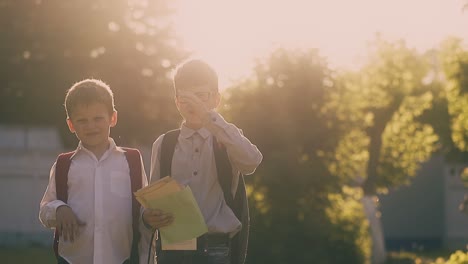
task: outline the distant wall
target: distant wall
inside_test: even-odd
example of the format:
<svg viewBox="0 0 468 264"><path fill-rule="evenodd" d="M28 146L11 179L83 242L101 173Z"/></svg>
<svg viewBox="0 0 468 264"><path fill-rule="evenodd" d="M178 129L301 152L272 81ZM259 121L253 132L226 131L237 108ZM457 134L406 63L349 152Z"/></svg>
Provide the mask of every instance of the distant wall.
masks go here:
<svg viewBox="0 0 468 264"><path fill-rule="evenodd" d="M0 211L2 215L0 219L0 245L29 245L33 244L48 245L52 244L52 231L43 227L38 218L39 204L48 182L50 169L58 153L64 152L57 129L50 127L39 127L5 126L0 125Z"/></svg>
<svg viewBox="0 0 468 264"><path fill-rule="evenodd" d="M467 164L450 164L445 167L444 176L444 185L443 185L445 194L444 211L445 230L443 240L445 247L452 249L466 249L466 245L468 245L468 214L460 211L458 206L463 202L465 193L468 193L467 189L463 184L460 177L461 173Z"/></svg>
<svg viewBox="0 0 468 264"><path fill-rule="evenodd" d="M412 181L411 185L398 188L390 191L389 195L381 195L380 201L384 233L387 249L394 250L434 249L443 247L444 221L444 186L443 174L444 162L442 157L436 156L422 166L420 170Z"/></svg>

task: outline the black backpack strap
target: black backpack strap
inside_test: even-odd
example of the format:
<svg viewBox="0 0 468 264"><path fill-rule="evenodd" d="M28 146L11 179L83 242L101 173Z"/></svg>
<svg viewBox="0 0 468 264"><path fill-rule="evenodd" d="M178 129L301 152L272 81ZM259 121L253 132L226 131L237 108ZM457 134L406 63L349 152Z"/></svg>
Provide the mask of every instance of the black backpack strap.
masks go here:
<svg viewBox="0 0 468 264"><path fill-rule="evenodd" d="M217 141L218 140L213 136L213 148L216 164L218 180L223 190L226 203L231 209L242 224L242 230L237 233L232 239L231 244L231 264L243 264L246 258L249 232L249 215L248 204L245 186L244 178L242 174L239 174L239 178L235 196L232 195L232 179L233 181L232 167L225 146Z"/></svg>
<svg viewBox="0 0 468 264"><path fill-rule="evenodd" d="M160 154L160 178L162 178L166 176L171 175L171 172L172 160L175 149L176 144L180 133L180 129L176 129L168 132L164 135L162 140Z"/></svg>
<svg viewBox="0 0 468 264"><path fill-rule="evenodd" d="M165 133L162 139L161 146L159 154L160 160L160 179L166 176L171 175L172 165L172 160L177 142L180 134L180 129L175 129ZM159 255L161 251L161 241L159 236L156 236L158 241L156 244L156 255Z"/></svg>
<svg viewBox="0 0 468 264"><path fill-rule="evenodd" d="M139 257L138 244L140 240L141 235L139 231L139 227L140 211L141 205L136 199L134 193L138 190L142 188L142 177L141 156L140 152L136 149L130 148L122 148L125 152L125 154L128 164L130 172L131 183L132 201L132 223L133 235L132 242L130 259L130 263L135 264L139 263Z"/></svg>
<svg viewBox="0 0 468 264"><path fill-rule="evenodd" d="M227 204L232 210L233 208L234 198L232 194L232 166L229 160L225 146L217 141L216 137L213 137L213 149L214 153L218 179L220 185L224 193L224 197Z"/></svg>
<svg viewBox="0 0 468 264"><path fill-rule="evenodd" d="M56 161L55 170L56 193L57 199L67 203L68 197L68 174L71 163L71 158L75 152L62 153L58 156ZM53 246L54 252L57 259L59 258L58 250L58 246L60 234L58 229L56 228L54 233L54 237Z"/></svg>

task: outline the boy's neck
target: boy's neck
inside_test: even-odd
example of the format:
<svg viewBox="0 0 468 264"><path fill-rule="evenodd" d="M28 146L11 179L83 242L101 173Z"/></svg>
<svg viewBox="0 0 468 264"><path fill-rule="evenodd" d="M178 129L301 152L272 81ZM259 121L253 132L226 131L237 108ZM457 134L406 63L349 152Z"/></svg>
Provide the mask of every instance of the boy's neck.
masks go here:
<svg viewBox="0 0 468 264"><path fill-rule="evenodd" d="M110 144L109 141L106 145L102 146L89 146L83 145L86 149L93 153L98 161L99 161L106 151L109 149Z"/></svg>
<svg viewBox="0 0 468 264"><path fill-rule="evenodd" d="M202 128L203 126L202 124L196 123L191 123L185 122L185 124L184 125L189 128L194 130L198 130Z"/></svg>

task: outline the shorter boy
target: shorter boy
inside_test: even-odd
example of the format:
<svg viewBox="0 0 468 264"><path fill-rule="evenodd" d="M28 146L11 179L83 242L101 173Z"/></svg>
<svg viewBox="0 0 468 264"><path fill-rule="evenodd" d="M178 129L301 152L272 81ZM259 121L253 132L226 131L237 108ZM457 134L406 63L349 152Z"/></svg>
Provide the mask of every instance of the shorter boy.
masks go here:
<svg viewBox="0 0 468 264"><path fill-rule="evenodd" d="M76 150L68 155L68 173L63 173L63 159L58 158L51 170L49 183L40 205L39 219L45 227L55 229L58 236L58 263L146 263L148 255L149 238L151 234L141 221L139 204L133 201L132 186L144 187L148 184L140 154L137 150L118 147L110 136L110 128L117 124L117 112L114 107L113 94L109 86L99 80L87 79L73 85L68 91L65 98L66 121L71 132L75 134L80 141ZM128 152L132 152L136 158L131 166ZM135 166L138 173L132 179L130 174Z"/></svg>

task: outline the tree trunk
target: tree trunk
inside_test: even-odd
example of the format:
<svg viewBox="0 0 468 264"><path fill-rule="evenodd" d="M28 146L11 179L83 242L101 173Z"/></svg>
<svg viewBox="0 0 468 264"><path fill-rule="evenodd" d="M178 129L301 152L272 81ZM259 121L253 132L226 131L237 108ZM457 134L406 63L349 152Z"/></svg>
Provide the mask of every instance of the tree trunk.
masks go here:
<svg viewBox="0 0 468 264"><path fill-rule="evenodd" d="M366 195L362 198L362 202L364 209L365 215L368 220L370 228L372 241L371 262L373 264L381 264L385 263L387 255L385 245L384 235L379 211L377 207L377 197L374 195Z"/></svg>
<svg viewBox="0 0 468 264"><path fill-rule="evenodd" d="M386 253L383 230L379 211L377 207L377 203L378 199L376 195L377 191L378 167L381 154L382 144L382 136L387 125L390 121L394 114L399 108L403 100L403 96L395 96L394 100L387 108L374 110L374 125L368 128L367 133L370 140L368 149L369 159L366 172L367 177L362 186L364 196L362 201L367 219L370 226L372 242L372 264L381 264L385 263L386 257Z"/></svg>

